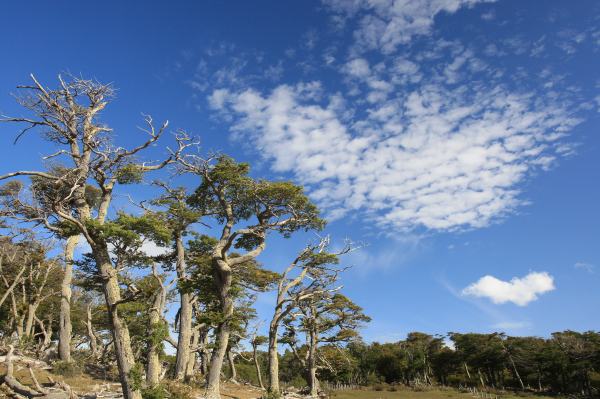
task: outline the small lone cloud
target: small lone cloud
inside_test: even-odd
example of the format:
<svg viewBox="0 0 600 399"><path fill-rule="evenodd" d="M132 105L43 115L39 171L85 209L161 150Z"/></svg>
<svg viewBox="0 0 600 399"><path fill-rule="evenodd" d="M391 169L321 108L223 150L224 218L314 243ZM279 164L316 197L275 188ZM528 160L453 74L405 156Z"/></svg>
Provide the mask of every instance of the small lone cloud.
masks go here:
<svg viewBox="0 0 600 399"><path fill-rule="evenodd" d="M488 298L495 304L501 304L511 302L519 306L525 306L531 302L537 300L539 295L554 290L554 278L546 272L532 272L521 278L515 277L508 281L504 281L490 275L486 275L474 283L462 290L463 295Z"/></svg>
<svg viewBox="0 0 600 399"><path fill-rule="evenodd" d="M589 263L585 262L577 262L574 264L574 268L579 270L583 270L589 273L593 274L595 271L595 266Z"/></svg>
<svg viewBox="0 0 600 399"><path fill-rule="evenodd" d="M506 321L504 322L500 322L493 325L492 327L497 329L508 330L519 330L526 329L531 327L531 323L526 321Z"/></svg>

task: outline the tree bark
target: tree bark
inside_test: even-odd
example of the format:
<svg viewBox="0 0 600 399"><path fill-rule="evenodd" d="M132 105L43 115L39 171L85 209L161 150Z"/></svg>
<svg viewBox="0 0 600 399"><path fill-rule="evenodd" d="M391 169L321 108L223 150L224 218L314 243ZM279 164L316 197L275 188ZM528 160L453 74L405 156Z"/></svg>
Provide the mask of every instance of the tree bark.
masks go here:
<svg viewBox="0 0 600 399"><path fill-rule="evenodd" d="M156 292L154 298L153 305L149 312L149 329L151 334L150 343L148 348L146 374L146 382L149 387L154 387L160 383L161 366L159 356L159 350L161 343L157 342L154 336L155 330L162 320L161 316L162 308L162 300L163 296L162 292Z"/></svg>
<svg viewBox="0 0 600 399"><path fill-rule="evenodd" d="M515 375L517 378L523 391L525 390L525 387L522 379L517 369L516 365L512 356L509 352L508 355L513 368Z"/></svg>
<svg viewBox="0 0 600 399"><path fill-rule="evenodd" d="M228 349L227 353L227 357L230 370L231 374L231 376L230 380L234 382L237 382L237 371L235 365L235 357L232 351Z"/></svg>
<svg viewBox="0 0 600 399"><path fill-rule="evenodd" d="M317 369L317 358L316 360L317 341L316 332L311 331L309 335L310 339L309 346L309 353L307 365L308 365L308 373L309 395L312 397L318 397L319 383L316 375Z"/></svg>
<svg viewBox="0 0 600 399"><path fill-rule="evenodd" d="M258 382L261 389L264 389L264 386L261 373L260 364L258 359L257 346L253 344L253 358L256 370Z"/></svg>
<svg viewBox="0 0 600 399"><path fill-rule="evenodd" d="M278 349L278 324L275 317L274 317L270 324L269 333L269 345L268 349L269 369L269 383L268 392L278 395L280 392L279 376Z"/></svg>
<svg viewBox="0 0 600 399"><path fill-rule="evenodd" d="M37 309L39 305L40 304L36 301L37 302L28 304L27 315L24 334L27 338L28 337L32 336L33 332L34 323L36 316Z"/></svg>
<svg viewBox="0 0 600 399"><path fill-rule="evenodd" d="M79 234L68 238L65 246L64 255L64 262L65 262L63 279L61 283L61 293L59 331L59 339L58 348L59 358L63 361L71 362L71 340L72 334L71 311L71 299L72 291L71 287L73 274L73 268L74 252L80 238Z"/></svg>
<svg viewBox="0 0 600 399"><path fill-rule="evenodd" d="M191 298L189 293L180 292L180 300L179 331L176 358L175 373L175 380L182 380L186 377L186 372L190 355L190 344L192 333L192 306L190 302ZM183 281L186 277L185 252L182 236L179 234L176 238L176 247L177 259L176 270L179 281Z"/></svg>
<svg viewBox="0 0 600 399"><path fill-rule="evenodd" d="M97 359L99 355L98 348L98 344L96 336L94 332L92 318L92 311L91 304L88 304L86 310L86 322L85 322L89 343L92 356L95 359Z"/></svg>
<svg viewBox="0 0 600 399"><path fill-rule="evenodd" d="M223 323L219 326L216 341L216 345L212 353L208 372L206 393L205 396L206 399L220 399L220 376L227 347L230 333L228 324Z"/></svg>
<svg viewBox="0 0 600 399"><path fill-rule="evenodd" d="M130 378L129 373L135 364L135 360L131 345L129 330L126 324L121 318L118 312L117 306L121 300L121 296L117 273L112 265L106 245L104 248L98 248L94 251L97 263L102 277L104 294L108 310L108 313L112 328L113 342L123 394L125 399L141 399L141 393L139 389L135 389Z"/></svg>
<svg viewBox="0 0 600 399"><path fill-rule="evenodd" d="M193 331L190 349L192 348L194 349L193 353L191 350L190 352L185 372L184 380L189 381L193 377L196 365L197 357L198 357L196 349L198 347L200 334L199 328L195 328Z"/></svg>
<svg viewBox="0 0 600 399"><path fill-rule="evenodd" d="M464 367L468 378L469 380L470 381L471 381L471 377L468 366L466 362L463 362Z"/></svg>
<svg viewBox="0 0 600 399"><path fill-rule="evenodd" d="M206 399L220 399L220 376L223 364L224 358L226 354L229 342L230 330L229 322L233 312L233 301L230 295L230 291L232 280L231 268L224 259L214 260L213 266L214 280L220 298L223 321L219 322L215 346L212 355L208 373L206 393L205 395Z"/></svg>
<svg viewBox="0 0 600 399"><path fill-rule="evenodd" d="M208 329L201 331L201 335L200 339L201 345L201 349L199 353L200 361L200 370L201 374L206 376L208 372L209 359L207 347L208 347Z"/></svg>

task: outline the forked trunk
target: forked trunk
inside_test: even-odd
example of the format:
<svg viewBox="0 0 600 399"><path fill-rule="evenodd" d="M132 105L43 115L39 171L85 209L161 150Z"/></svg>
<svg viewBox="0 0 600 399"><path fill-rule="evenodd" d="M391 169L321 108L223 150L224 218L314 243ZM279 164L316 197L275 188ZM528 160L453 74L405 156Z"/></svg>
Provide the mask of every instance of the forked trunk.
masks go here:
<svg viewBox="0 0 600 399"><path fill-rule="evenodd" d="M65 247L64 254L64 262L65 262L63 278L61 284L61 293L58 349L59 357L62 361L71 362L71 340L72 334L71 311L71 298L72 292L71 288L73 273L73 264L74 252L81 236L77 235L68 237Z"/></svg>

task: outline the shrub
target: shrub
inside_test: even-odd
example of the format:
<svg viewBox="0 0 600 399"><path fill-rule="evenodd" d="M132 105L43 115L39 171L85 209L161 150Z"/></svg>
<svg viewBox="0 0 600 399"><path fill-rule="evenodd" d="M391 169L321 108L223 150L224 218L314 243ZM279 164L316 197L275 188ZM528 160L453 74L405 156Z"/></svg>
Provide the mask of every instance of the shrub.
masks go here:
<svg viewBox="0 0 600 399"><path fill-rule="evenodd" d="M281 399L282 397L282 395L280 393L276 392L272 392L266 391L261 397L261 399Z"/></svg>
<svg viewBox="0 0 600 399"><path fill-rule="evenodd" d="M373 389L376 391L385 391L388 386L388 384L384 383L378 383L373 385Z"/></svg>
<svg viewBox="0 0 600 399"><path fill-rule="evenodd" d="M168 398L173 399L193 399L192 393L192 389L189 385L174 381L165 381L163 385L166 390L168 394Z"/></svg>
<svg viewBox="0 0 600 399"><path fill-rule="evenodd" d="M156 386L152 388L146 388L142 390L142 398L145 399L166 399L167 397L167 392L164 387L165 386L159 385Z"/></svg>
<svg viewBox="0 0 600 399"><path fill-rule="evenodd" d="M287 385L295 387L300 389L307 386L308 385L306 380L301 376L296 375L294 378L287 382Z"/></svg>
<svg viewBox="0 0 600 399"><path fill-rule="evenodd" d="M83 371L80 365L75 362L57 361L52 364L53 368L52 370L54 374L61 375L67 377L75 377L81 375Z"/></svg>

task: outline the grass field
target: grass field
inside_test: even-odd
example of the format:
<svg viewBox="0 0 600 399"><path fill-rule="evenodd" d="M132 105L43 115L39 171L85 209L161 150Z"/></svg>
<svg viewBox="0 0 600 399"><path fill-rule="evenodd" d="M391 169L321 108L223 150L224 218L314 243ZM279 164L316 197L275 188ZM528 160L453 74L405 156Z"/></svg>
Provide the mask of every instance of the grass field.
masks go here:
<svg viewBox="0 0 600 399"><path fill-rule="evenodd" d="M390 391L355 390L354 390L348 391L337 391L332 394L332 398L337 399L413 399L442 399L453 398L460 399L474 398L475 396L468 393L463 393L452 390L441 390L419 391L406 390ZM503 395L498 395L498 399L521 399L525 398L550 399L549 397L545 396L530 395L526 396L518 396L507 394Z"/></svg>
<svg viewBox="0 0 600 399"><path fill-rule="evenodd" d="M468 399L477 397L469 393L462 393L453 389L442 390L436 389L421 391L415 391L408 389L399 389L397 391L357 389L359 390L335 391L331 392L331 399L454 399ZM100 387L111 385L111 389L118 390L120 385L116 382L99 379L85 374L69 377L53 374L45 370L35 370L39 382L43 384L49 382L50 378L55 381L63 381L70 385L75 391L82 393L93 392ZM261 397L263 392L256 387L242 384L233 384L225 381L221 386L221 394L224 399L255 399ZM497 395L498 399L552 399L546 396L501 394ZM16 369L15 376L19 381L32 387L32 381L26 369ZM203 388L197 387L192 391L192 397L199 397L203 392ZM6 372L4 365L0 363L0 375ZM3 395L0 391L0 399Z"/></svg>

